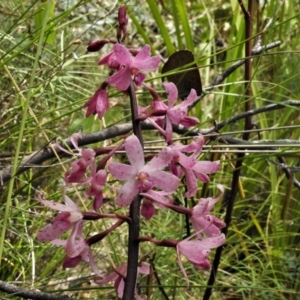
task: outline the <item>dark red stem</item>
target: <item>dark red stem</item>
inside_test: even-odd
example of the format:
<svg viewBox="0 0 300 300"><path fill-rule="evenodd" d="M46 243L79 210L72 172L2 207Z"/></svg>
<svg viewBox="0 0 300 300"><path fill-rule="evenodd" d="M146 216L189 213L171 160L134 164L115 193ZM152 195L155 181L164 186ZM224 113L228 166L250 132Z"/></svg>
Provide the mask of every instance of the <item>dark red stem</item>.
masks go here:
<svg viewBox="0 0 300 300"><path fill-rule="evenodd" d="M141 196L137 195L134 199L130 206L129 218L131 218L131 222L129 224L128 251L127 270L127 274L125 282L125 286L122 300L130 300L134 299L135 285L136 287L137 272L139 257L139 245L140 219L140 210ZM133 129L134 135L136 135L140 142L143 148L143 142L141 126L141 122L137 119L138 113L137 98L136 100L135 88L132 79L130 86L128 89L128 93L130 98L131 108L131 113Z"/></svg>

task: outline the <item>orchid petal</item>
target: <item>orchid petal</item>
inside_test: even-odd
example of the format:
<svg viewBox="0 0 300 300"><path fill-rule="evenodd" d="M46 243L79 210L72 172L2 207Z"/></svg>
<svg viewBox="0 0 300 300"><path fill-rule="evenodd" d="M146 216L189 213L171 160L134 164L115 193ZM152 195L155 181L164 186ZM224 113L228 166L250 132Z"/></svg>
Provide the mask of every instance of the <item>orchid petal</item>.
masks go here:
<svg viewBox="0 0 300 300"><path fill-rule="evenodd" d="M114 53L113 51L111 52L99 60L98 65L100 65L107 64L111 56L115 54Z"/></svg>
<svg viewBox="0 0 300 300"><path fill-rule="evenodd" d="M208 161L198 161L193 167L192 169L196 172L199 173L203 173L208 174L215 173L219 170L220 166L220 161L212 161L214 162Z"/></svg>
<svg viewBox="0 0 300 300"><path fill-rule="evenodd" d="M118 196L117 195L116 203L118 206L123 207L129 206L133 200L133 198L137 195L139 191L138 187L138 183L136 179L134 178L132 178L128 180L121 189Z"/></svg>
<svg viewBox="0 0 300 300"><path fill-rule="evenodd" d="M169 115L166 115L166 121L165 136L167 142L173 141L172 140L172 135L173 129L172 122Z"/></svg>
<svg viewBox="0 0 300 300"><path fill-rule="evenodd" d="M93 209L94 211L98 211L98 209L102 206L103 202L103 195L102 191L101 191L97 193L95 197L92 206L93 204Z"/></svg>
<svg viewBox="0 0 300 300"><path fill-rule="evenodd" d="M77 205L72 201L70 197L68 197L65 193L64 195L64 200L67 206L71 208L72 210L70 211L75 211L80 212L80 211ZM62 211L64 210L59 210Z"/></svg>
<svg viewBox="0 0 300 300"><path fill-rule="evenodd" d="M153 171L149 177L150 180L154 182L157 187L165 191L166 192L171 192L175 191L178 187L180 183L180 179L176 176L170 173L168 173L164 171L156 170L157 171Z"/></svg>
<svg viewBox="0 0 300 300"><path fill-rule="evenodd" d="M101 119L104 115L108 109L109 107L109 103L107 93L105 89L101 89L98 93L97 95L96 104L96 111L99 119Z"/></svg>
<svg viewBox="0 0 300 300"><path fill-rule="evenodd" d="M198 173L194 172L195 177L203 182L205 182L205 183L210 181L210 177L209 179L208 175L200 173Z"/></svg>
<svg viewBox="0 0 300 300"><path fill-rule="evenodd" d="M141 274L146 275L150 274L150 264L145 262L143 262L142 261L141 266L138 267L138 273Z"/></svg>
<svg viewBox="0 0 300 300"><path fill-rule="evenodd" d="M184 170L186 181L187 186L188 190L185 194L186 197L192 197L196 195L197 189L197 184L195 175L193 171L189 169L185 169L184 167Z"/></svg>
<svg viewBox="0 0 300 300"><path fill-rule="evenodd" d="M64 269L69 268L74 268L80 263L82 259L81 260L81 256L73 257L66 256L63 262L63 267Z"/></svg>
<svg viewBox="0 0 300 300"><path fill-rule="evenodd" d="M202 240L188 240L190 241L185 240L179 243L178 245L180 249L180 252L184 251L184 252L189 254L189 257L197 257L198 254L199 256L199 250L210 250L208 249L216 248L224 244L225 240L225 235L222 233L221 235L213 237L208 237Z"/></svg>
<svg viewBox="0 0 300 300"><path fill-rule="evenodd" d="M38 232L37 237L40 242L46 242L51 241L59 237L60 236L73 226L73 224L69 224L69 227L67 228L62 229L61 227L53 226L53 224L48 224Z"/></svg>
<svg viewBox="0 0 300 300"><path fill-rule="evenodd" d="M172 82L164 82L163 85L168 95L168 107L169 109L173 107L176 100L177 100L178 96L178 91L174 83Z"/></svg>
<svg viewBox="0 0 300 300"><path fill-rule="evenodd" d="M141 169L145 164L143 149L141 144L138 138L134 135L133 135L126 138L125 143L125 150L130 163L137 171Z"/></svg>
<svg viewBox="0 0 300 300"><path fill-rule="evenodd" d="M197 99L197 94L195 90L193 89L191 89L190 93L187 98L183 101L182 102L180 107L182 108L187 107L194 103Z"/></svg>
<svg viewBox="0 0 300 300"><path fill-rule="evenodd" d="M155 56L151 57L150 51L150 47L149 45L145 45L137 55L133 58L134 64L132 67L143 71L152 71L158 68L160 61L160 60L159 56Z"/></svg>
<svg viewBox="0 0 300 300"><path fill-rule="evenodd" d="M126 66L110 77L105 80L108 83L113 85L118 89L122 91L125 91L129 87L131 79L131 74L130 69Z"/></svg>
<svg viewBox="0 0 300 300"><path fill-rule="evenodd" d="M115 53L116 58L120 63L122 65L127 65L131 63L132 59L132 57L130 53L126 47L118 43L114 45L113 49L114 55Z"/></svg>
<svg viewBox="0 0 300 300"><path fill-rule="evenodd" d="M50 241L52 242L51 243L58 246L65 246L67 242L67 240L55 239Z"/></svg>
<svg viewBox="0 0 300 300"><path fill-rule="evenodd" d="M168 165L171 161L173 157L174 153L172 149L169 147L165 147L154 157L151 160L141 171L148 172L151 170L161 169Z"/></svg>
<svg viewBox="0 0 300 300"><path fill-rule="evenodd" d="M67 212L71 212L74 211L74 208L63 204L57 203L52 201L44 200L41 195L38 195L38 201L45 205L46 206L55 210ZM76 209L78 212L78 209L76 205ZM74 203L72 200L71 201Z"/></svg>
<svg viewBox="0 0 300 300"><path fill-rule="evenodd" d="M190 116L186 116L180 120L179 124L183 125L183 126L188 128L196 125L200 123L199 119L195 117Z"/></svg>
<svg viewBox="0 0 300 300"><path fill-rule="evenodd" d="M188 168L189 169L193 167L197 162L197 159L193 157L189 157L185 155L181 152L180 151L176 151L176 153L178 156L178 163L184 167L184 168Z"/></svg>
<svg viewBox="0 0 300 300"><path fill-rule="evenodd" d="M116 178L119 180L127 180L132 177L136 175L137 175L137 171L130 165L123 164L115 162L112 162L108 165L108 169L111 174Z"/></svg>
<svg viewBox="0 0 300 300"><path fill-rule="evenodd" d="M98 276L103 278L104 276L104 274L101 274L98 269L96 265L96 263L91 249L90 247L88 253L89 263L93 272Z"/></svg>
<svg viewBox="0 0 300 300"><path fill-rule="evenodd" d="M156 213L154 206L151 201L144 199L142 203L141 210L141 214L146 220L150 220Z"/></svg>

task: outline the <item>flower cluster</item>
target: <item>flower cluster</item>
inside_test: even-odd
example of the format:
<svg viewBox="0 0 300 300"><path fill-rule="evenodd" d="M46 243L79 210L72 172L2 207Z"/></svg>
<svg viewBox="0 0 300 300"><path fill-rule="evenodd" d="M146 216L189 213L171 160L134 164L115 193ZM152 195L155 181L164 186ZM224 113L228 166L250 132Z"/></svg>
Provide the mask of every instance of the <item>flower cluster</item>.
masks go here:
<svg viewBox="0 0 300 300"><path fill-rule="evenodd" d="M173 247L176 251L180 268L187 280L187 276L180 260L180 254L184 255L197 269L206 269L210 267L208 256L211 250L222 245L225 241L225 237L221 230L226 224L210 213L222 196L224 191L223 186L217 185L221 192L220 196L216 198L201 198L193 208L189 208L173 204L173 193L180 193L184 190L180 186L184 179L186 187L184 197L196 197L199 181L209 182L209 175L218 172L220 165L220 161L199 161L199 156L205 141L204 137L200 135L196 137L187 145L173 143L173 125L182 125L186 127L192 127L199 123L198 119L188 115L188 107L196 101L197 97L196 90L192 90L186 99L176 106L178 92L176 86L171 82L166 82L162 84L168 95L167 104L162 101L156 91L144 83L145 77L145 72L153 71L158 68L160 60L158 56L150 56L150 46L146 45L140 50L127 49L122 43L127 35L127 22L126 7L122 5L118 14L119 25L117 31L117 42L109 40L97 41L88 46L88 51L99 51L105 44L114 43L112 51L98 62L98 65L107 65L114 73L104 81L96 92L83 106L87 108L86 116L95 114L101 119L109 107L109 99L107 90L110 85L122 92L126 93L133 83L137 87L144 87L150 92L152 99L147 107L135 107L139 114L136 119L149 121L164 137L166 144L157 154L149 159L145 158L142 144L136 135L128 136L123 143L113 149L107 149L107 155L97 164L97 151L90 149L83 149L78 146L80 135L76 134L71 137L77 158L65 174L65 186L63 196L65 204L61 204L46 200L41 196L37 197L40 203L59 212L52 222L41 229L37 236L38 240L42 242L51 242L65 249L66 255L63 265L66 268L73 268L83 261L89 263L96 276L95 283L101 285L114 281L118 296L122 299L128 270L126 262L114 270L111 275L98 271L91 247L128 220L129 226L131 220L128 216L114 213L100 213L100 209L103 205L103 190L117 189L117 195L114 203L119 207L128 208L139 194L141 201L141 215L147 220L153 218L159 209L170 209L178 213L188 215L195 232L193 236L183 240L174 241L166 240L158 241L149 237L139 237L140 242L146 241L151 242L158 246ZM66 189L79 185L85 191L85 195L93 197L92 211L83 211L66 195ZM89 237L84 237L84 224L89 221L97 220L103 218L114 218L118 221L108 229ZM122 163L109 160L121 146L124 150L129 163ZM135 272L148 276L150 272L149 265L144 261ZM118 184L113 187L107 183L108 178L114 178ZM71 235L65 240L59 238L69 231ZM135 291L136 299L142 299Z"/></svg>

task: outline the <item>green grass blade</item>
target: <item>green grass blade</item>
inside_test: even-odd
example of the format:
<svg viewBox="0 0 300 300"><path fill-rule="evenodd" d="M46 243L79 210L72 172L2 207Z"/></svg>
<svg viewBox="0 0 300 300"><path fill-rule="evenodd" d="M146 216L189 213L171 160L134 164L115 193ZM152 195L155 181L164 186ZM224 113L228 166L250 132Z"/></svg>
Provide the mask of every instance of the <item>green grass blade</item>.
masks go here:
<svg viewBox="0 0 300 300"><path fill-rule="evenodd" d="M170 56L175 50L170 38L170 36L167 28L160 12L156 1L152 0L147 0L148 5L156 22L159 29L161 33L161 35L164 41L164 43L166 47L168 56Z"/></svg>

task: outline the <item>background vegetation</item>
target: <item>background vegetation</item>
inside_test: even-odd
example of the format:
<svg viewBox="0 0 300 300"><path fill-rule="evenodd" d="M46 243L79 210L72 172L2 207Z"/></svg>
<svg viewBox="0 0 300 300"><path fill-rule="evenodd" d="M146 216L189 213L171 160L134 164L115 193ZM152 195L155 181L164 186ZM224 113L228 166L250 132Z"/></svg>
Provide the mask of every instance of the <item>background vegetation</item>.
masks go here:
<svg viewBox="0 0 300 300"><path fill-rule="evenodd" d="M86 53L86 45L95 39L114 38L118 1L32 1L10 0L0 3L0 62L2 78L0 82L0 155L1 169L12 165L14 174L24 156L43 148L57 137L64 139L77 131L93 132L128 120L129 103L126 97L111 90L112 99L110 111L101 122L95 117L85 118L81 107L109 74L96 65L98 59L110 50L106 47L98 53ZM293 180L299 178L299 106L284 105L281 109L262 113L253 117L253 122L263 131L251 133L250 141L267 140L264 149L248 149L241 172L239 193L235 203L233 217L222 258L212 299L300 299L299 221L300 217L299 187L293 186ZM68 294L77 299L116 299L113 286L101 287L94 285L89 269L83 263L73 270L63 270L61 264L65 254L49 243L41 244L36 239L36 234L51 218L53 214L38 205L36 194L42 191L48 195L47 199L61 201L62 178L70 163L70 158L49 161L13 178L10 182L1 184L1 202L0 279L27 289L37 288L44 291ZM163 62L177 49L188 49L194 52L204 87L208 86L212 79L244 55L245 27L244 17L237 1L178 0L164 1L146 0L142 1L130 0L126 2L130 19L128 45L134 47L150 44L153 54L160 54ZM257 36L270 21L268 28L261 35L261 44L265 45L279 40L281 45L254 58L251 83L253 94L251 101L254 109L289 99L300 100L299 69L299 21L300 1L275 1L256 2L252 34ZM143 292L148 294L150 299L201 299L206 286L209 272L199 272L184 261L192 287L187 291L173 251L143 244L142 255L145 260L153 262L167 298L158 287L157 280L148 277L138 283ZM243 112L245 99L243 66L210 92L192 111L201 120L200 129L208 128L221 121ZM186 234L185 218L163 211L149 222L142 222L142 235L179 239ZM94 248L99 269L110 269L113 264L118 265L126 260L126 229L122 227L123 232L114 233L100 245ZM218 182L230 189L237 149L219 145L222 169L210 182L209 196L219 195L215 186ZM244 124L243 120L222 127L218 133L241 139ZM91 233L105 228L108 223L93 223L89 229ZM202 159L211 159L215 143L210 143ZM151 84L159 88L161 81L160 74L152 74ZM74 191L73 198L84 204L80 191ZM90 145L96 147L112 144L116 139ZM154 142L159 137L146 132L146 140ZM223 217L226 203L215 211ZM2 299L19 299L2 292ZM147 101L147 94L139 93L140 101ZM199 196L208 187L199 185ZM113 201L107 200L105 206L114 208ZM286 177L285 170L291 171L291 176ZM283 168L284 164L293 168Z"/></svg>

